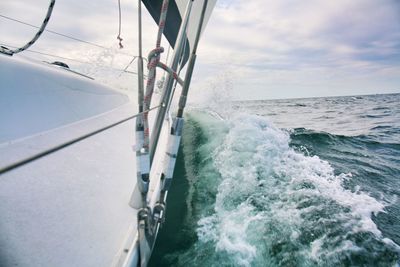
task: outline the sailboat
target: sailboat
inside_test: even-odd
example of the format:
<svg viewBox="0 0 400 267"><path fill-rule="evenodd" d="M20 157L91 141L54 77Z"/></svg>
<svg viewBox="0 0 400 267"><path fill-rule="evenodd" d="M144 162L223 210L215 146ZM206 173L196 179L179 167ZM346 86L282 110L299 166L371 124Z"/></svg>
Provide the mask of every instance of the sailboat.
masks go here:
<svg viewBox="0 0 400 267"><path fill-rule="evenodd" d="M166 197L171 184L184 121L183 115L195 63L198 44L216 1L210 0L185 1L181 0L138 0L138 29L139 43L137 100L133 101L124 93L99 84L88 77L70 70L66 63L51 64L30 60L18 54L33 45L45 28L56 0L51 0L45 20L34 38L20 49L1 48L0 59L0 122L0 266L147 266L156 240L158 231L164 220L167 209ZM147 81L144 87L144 72L141 42L142 36L141 17L142 3L147 9L159 27L155 49L149 52ZM167 73L159 103L152 105L151 100L158 67L164 69ZM173 48L173 55L169 67L160 61L162 34ZM184 79L178 76L182 69L185 74ZM177 93L176 87L181 87L181 94Z"/></svg>

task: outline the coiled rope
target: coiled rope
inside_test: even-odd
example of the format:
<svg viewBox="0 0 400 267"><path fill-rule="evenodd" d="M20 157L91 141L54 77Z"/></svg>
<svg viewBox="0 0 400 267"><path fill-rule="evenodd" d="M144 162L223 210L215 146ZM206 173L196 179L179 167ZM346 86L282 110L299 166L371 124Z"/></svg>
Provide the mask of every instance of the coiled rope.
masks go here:
<svg viewBox="0 0 400 267"><path fill-rule="evenodd" d="M41 35L45 29L45 28L47 25L53 10L53 8L55 4L55 0L50 0L50 2L45 19L43 21L41 26L38 31L33 38L33 39L23 46L19 48L12 50L8 49L4 49L3 51L8 54L11 55L18 53L27 49L37 41L37 40Z"/></svg>

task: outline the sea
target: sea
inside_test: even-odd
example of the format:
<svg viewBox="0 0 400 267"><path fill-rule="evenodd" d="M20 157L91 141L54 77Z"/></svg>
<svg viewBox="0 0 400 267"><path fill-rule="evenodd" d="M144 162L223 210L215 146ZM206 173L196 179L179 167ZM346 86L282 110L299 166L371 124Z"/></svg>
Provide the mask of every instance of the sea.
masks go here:
<svg viewBox="0 0 400 267"><path fill-rule="evenodd" d="M166 220L161 229L149 266L399 266L400 258L400 94L373 95L231 102L221 105L213 110L197 108L188 111L172 187L169 193Z"/></svg>

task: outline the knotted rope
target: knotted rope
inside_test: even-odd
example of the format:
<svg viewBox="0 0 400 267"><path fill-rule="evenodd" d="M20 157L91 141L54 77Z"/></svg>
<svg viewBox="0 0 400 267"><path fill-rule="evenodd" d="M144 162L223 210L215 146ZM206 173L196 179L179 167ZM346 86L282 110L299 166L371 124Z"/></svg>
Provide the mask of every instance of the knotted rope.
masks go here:
<svg viewBox="0 0 400 267"><path fill-rule="evenodd" d="M117 39L119 42L119 47L121 50L124 46L122 44L123 38L122 40L121 33L121 5L120 0L118 0L118 4L119 16L119 27Z"/></svg>
<svg viewBox="0 0 400 267"><path fill-rule="evenodd" d="M151 51L148 56L148 62L147 66L148 70L148 77L146 85L146 90L144 98L144 102L143 104L144 110L148 110L150 106L153 93L156 76L156 68L160 61L160 53L164 52L164 48L160 46L161 44L161 40L164 28L169 4L169 0L164 0L162 4L161 12L160 16L159 25L156 44L156 48ZM144 112L143 116L144 128L144 135L143 148L148 151L149 147L149 131L148 112Z"/></svg>

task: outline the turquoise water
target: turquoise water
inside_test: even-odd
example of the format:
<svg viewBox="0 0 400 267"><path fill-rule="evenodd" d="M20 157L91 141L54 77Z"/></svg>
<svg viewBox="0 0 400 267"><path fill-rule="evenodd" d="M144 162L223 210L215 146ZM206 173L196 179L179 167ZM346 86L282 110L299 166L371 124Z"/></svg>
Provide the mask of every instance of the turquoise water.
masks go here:
<svg viewBox="0 0 400 267"><path fill-rule="evenodd" d="M400 258L400 143L400 94L389 95L236 102L228 109L214 110L221 114L224 121L199 110L188 112L172 188L168 198L167 216L152 257L150 266L396 266Z"/></svg>

